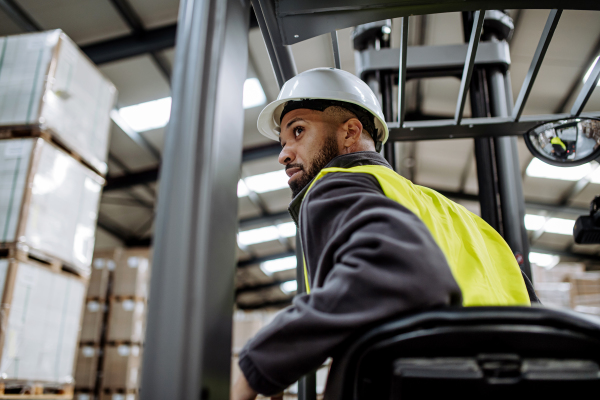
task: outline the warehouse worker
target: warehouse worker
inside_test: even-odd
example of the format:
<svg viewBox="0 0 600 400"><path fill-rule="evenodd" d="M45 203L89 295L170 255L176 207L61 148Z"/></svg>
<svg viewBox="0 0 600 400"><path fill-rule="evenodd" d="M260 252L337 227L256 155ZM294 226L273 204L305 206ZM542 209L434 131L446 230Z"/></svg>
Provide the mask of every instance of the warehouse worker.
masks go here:
<svg viewBox="0 0 600 400"><path fill-rule="evenodd" d="M374 94L364 82L348 72L327 68L318 68L301 73L283 86L277 100L267 106L259 116L258 127L262 134L282 143L279 162L285 166L293 196L289 211L298 226L305 259L306 283L309 293L297 296L291 306L279 313L273 321L250 340L240 353L239 365L243 374L233 387L232 400L253 399L257 394L272 395L278 393L307 373L317 368L329 357L336 358L356 333L391 318L428 309L453 305L529 305L530 301L524 280L512 251L499 234L480 218L434 191L414 184L397 174L377 151L388 138L388 130L379 104Z"/></svg>

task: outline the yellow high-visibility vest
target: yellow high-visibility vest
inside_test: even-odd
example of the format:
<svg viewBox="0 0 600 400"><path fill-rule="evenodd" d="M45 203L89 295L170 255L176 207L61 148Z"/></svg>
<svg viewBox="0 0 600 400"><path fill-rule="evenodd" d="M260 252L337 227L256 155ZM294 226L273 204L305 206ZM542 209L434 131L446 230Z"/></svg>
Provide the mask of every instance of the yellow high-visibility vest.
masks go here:
<svg viewBox="0 0 600 400"><path fill-rule="evenodd" d="M413 183L386 167L377 165L368 165L349 168L327 168L322 170L313 181L308 189L307 194L316 182L328 173L343 172L370 174L377 179L385 195L408 209L423 221L444 254L452 272L462 292L464 306L491 306L530 305L530 299L516 259L507 243L492 227L479 217L433 190ZM304 268L307 291L310 293L306 262Z"/></svg>

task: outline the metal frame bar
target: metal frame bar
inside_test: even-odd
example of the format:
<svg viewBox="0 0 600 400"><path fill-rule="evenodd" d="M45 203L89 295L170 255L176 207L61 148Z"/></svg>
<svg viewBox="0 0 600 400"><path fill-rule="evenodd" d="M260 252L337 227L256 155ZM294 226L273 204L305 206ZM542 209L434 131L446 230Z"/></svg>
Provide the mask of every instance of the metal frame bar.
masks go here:
<svg viewBox="0 0 600 400"><path fill-rule="evenodd" d="M472 75L475 58L481 35L485 12L484 10L479 10L475 12L473 26L469 41L469 45L461 82L457 105L454 118L455 125L460 125L462 118L464 107L466 102L466 98Z"/></svg>
<svg viewBox="0 0 600 400"><path fill-rule="evenodd" d="M576 117L580 115L593 92L597 85L600 78L600 59L598 59L587 80L583 86L570 111L571 116Z"/></svg>
<svg viewBox="0 0 600 400"><path fill-rule="evenodd" d="M401 18L401 31L399 55L399 68L398 91L398 108L397 112L398 118L398 124L401 128L405 123L406 104L405 88L406 86L406 70L408 47L408 39L409 17L408 16Z"/></svg>
<svg viewBox="0 0 600 400"><path fill-rule="evenodd" d="M562 14L562 10L552 9L546 23L529 69L523 83L512 113L513 120L518 121L521 116L538 73L558 23Z"/></svg>
<svg viewBox="0 0 600 400"><path fill-rule="evenodd" d="M336 32L335 30L331 32L332 48L335 68L340 69L342 68L341 65L340 53L339 46L337 30Z"/></svg>
<svg viewBox="0 0 600 400"><path fill-rule="evenodd" d="M258 23L260 29L264 40L274 73L279 86L281 88L285 82L281 69L277 60L273 43L270 38L269 32L262 10L261 6L258 0L252 0L252 7L255 13Z"/></svg>
<svg viewBox="0 0 600 400"><path fill-rule="evenodd" d="M261 30L265 39L268 37L273 50L272 52L276 60L271 59L271 63L276 62L280 69L282 82L278 82L281 88L287 80L297 75L297 71L292 52L290 47L283 44L279 31L274 6L271 0L252 0L252 4L256 12ZM262 14L265 30L261 24L261 19L258 13ZM267 44L267 49L270 47ZM268 54L271 56L271 52Z"/></svg>
<svg viewBox="0 0 600 400"><path fill-rule="evenodd" d="M165 148L161 171L162 179L157 214L152 277L141 394L141 400L188 399L228 399L230 386L230 361L234 282L237 202L236 191L242 155L243 118L242 93L247 70L248 48L249 0L182 0L180 9L173 88L172 118L165 139Z"/></svg>

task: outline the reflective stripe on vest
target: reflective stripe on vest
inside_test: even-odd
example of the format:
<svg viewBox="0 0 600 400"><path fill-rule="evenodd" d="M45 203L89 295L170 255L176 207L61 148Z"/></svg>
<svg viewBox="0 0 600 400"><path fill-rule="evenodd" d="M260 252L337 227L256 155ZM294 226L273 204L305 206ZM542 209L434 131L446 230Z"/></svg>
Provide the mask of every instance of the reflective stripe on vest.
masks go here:
<svg viewBox="0 0 600 400"><path fill-rule="evenodd" d="M408 209L423 221L444 254L463 295L463 306L513 305L530 305L530 301L520 269L510 247L498 233L482 219L464 208L431 189L416 185L384 166L370 165L350 168L331 168L323 169L312 182L307 194L315 183L328 173L342 172L347 173L366 173L376 177L385 195ZM310 293L307 265L305 260L304 268L307 292Z"/></svg>

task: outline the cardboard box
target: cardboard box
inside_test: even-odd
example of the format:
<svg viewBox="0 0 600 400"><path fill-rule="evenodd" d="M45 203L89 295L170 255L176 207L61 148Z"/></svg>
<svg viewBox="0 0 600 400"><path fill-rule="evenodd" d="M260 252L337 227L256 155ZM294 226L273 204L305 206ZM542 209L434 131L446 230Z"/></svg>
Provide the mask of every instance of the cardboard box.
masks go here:
<svg viewBox="0 0 600 400"><path fill-rule="evenodd" d="M98 362L100 350L99 346L93 346L83 345L79 348L75 372L75 387L78 389L86 389L92 391L96 384L98 368Z"/></svg>
<svg viewBox="0 0 600 400"><path fill-rule="evenodd" d="M103 389L114 390L123 390L138 389L139 385L139 380L141 372L141 346L137 345L117 345L115 346L109 345L104 348L103 377L102 384Z"/></svg>
<svg viewBox="0 0 600 400"><path fill-rule="evenodd" d="M576 308L577 306L600 307L600 274L598 273L588 272L570 276L571 292L571 307Z"/></svg>
<svg viewBox="0 0 600 400"><path fill-rule="evenodd" d="M73 382L73 373L83 306L86 289L86 283L82 278L30 262L17 261L13 259L0 259L0 287L3 287L2 298L2 309L7 310L3 318L0 334L0 343L2 351L0 362L0 376L8 380L24 380L69 383Z"/></svg>
<svg viewBox="0 0 600 400"><path fill-rule="evenodd" d="M541 267L535 264L531 264L534 285L539 282L568 282L571 275L576 275L585 272L585 265L581 263L561 263L551 268L547 268Z"/></svg>
<svg viewBox="0 0 600 400"><path fill-rule="evenodd" d="M110 113L115 104L117 92L115 87L67 36L60 29L46 32L24 34L5 37L0 37L0 51L3 61L0 65L0 126L10 127L21 126L33 126L49 132L68 148L78 154L103 175L107 170L106 160L109 141Z"/></svg>
<svg viewBox="0 0 600 400"><path fill-rule="evenodd" d="M0 232L0 243L16 243L25 251L35 253L40 259L53 258L60 260L83 276L89 276L95 238L95 231L101 190L104 179L54 145L38 138L0 140L0 226L4 227Z"/></svg>
<svg viewBox="0 0 600 400"><path fill-rule="evenodd" d="M107 299L109 295L108 290L108 286L110 275L116 268L117 260L121 257L123 249L121 247L108 250L96 250L93 255L92 270L87 298Z"/></svg>
<svg viewBox="0 0 600 400"><path fill-rule="evenodd" d="M125 249L117 261L114 273L112 293L113 296L133 297L142 298L147 298L149 289L149 283L151 263L151 248L133 248L131 249Z"/></svg>
<svg viewBox="0 0 600 400"><path fill-rule="evenodd" d="M142 343L144 339L144 333L146 314L146 306L145 301L141 300L127 299L111 299L110 304L107 334L107 341L116 341L136 343Z"/></svg>
<svg viewBox="0 0 600 400"><path fill-rule="evenodd" d="M97 300L87 300L83 317L81 333L80 338L80 342L89 343L98 343L100 342L104 319L105 303Z"/></svg>

